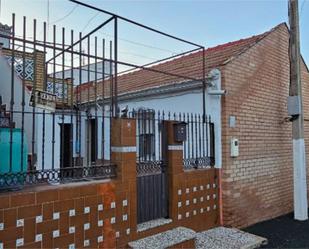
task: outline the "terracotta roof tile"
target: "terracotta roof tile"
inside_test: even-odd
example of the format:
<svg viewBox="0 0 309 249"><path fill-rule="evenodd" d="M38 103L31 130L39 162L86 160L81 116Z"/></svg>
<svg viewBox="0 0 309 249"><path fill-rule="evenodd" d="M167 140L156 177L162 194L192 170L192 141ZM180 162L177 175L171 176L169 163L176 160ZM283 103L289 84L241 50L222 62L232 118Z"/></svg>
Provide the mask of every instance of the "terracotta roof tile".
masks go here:
<svg viewBox="0 0 309 249"><path fill-rule="evenodd" d="M188 79L168 75L161 73L153 72L143 69L135 70L135 71L118 76L118 94L146 89L152 87L165 85L176 84L181 82L188 81ZM271 30L259 35L258 35L209 48L205 50L205 59L206 73L212 69L222 66L258 42L271 32L280 26L286 24L280 24ZM203 51L199 51L171 60L152 66L151 68L165 72L201 79L203 70L202 72ZM91 97L94 92L94 85L90 82L76 88L76 94L81 90L82 94L82 101L87 100L87 93L89 88ZM109 86L109 80L104 81L105 96L109 96L110 91ZM102 82L97 82L97 91L99 95L102 91Z"/></svg>

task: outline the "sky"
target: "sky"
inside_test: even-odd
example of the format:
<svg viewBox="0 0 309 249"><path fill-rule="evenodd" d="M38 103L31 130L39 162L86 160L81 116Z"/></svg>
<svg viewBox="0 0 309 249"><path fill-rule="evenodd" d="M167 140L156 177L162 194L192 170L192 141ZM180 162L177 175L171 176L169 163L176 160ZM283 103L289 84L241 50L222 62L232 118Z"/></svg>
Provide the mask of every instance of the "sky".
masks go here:
<svg viewBox="0 0 309 249"><path fill-rule="evenodd" d="M203 0L195 1L189 0L151 1L141 0L137 1L125 0L115 0L111 1L103 0L82 0L82 1L96 6L176 36L204 46L210 47L258 34L266 31L283 22L288 22L288 0L244 0L240 1L228 0ZM11 24L11 13L16 13L16 25L20 32L22 25L22 16L26 15L29 23L27 33L31 37L31 19L35 18L38 22L38 36L42 35L42 22L47 21L49 25L48 37L51 37L52 25L57 25L57 41L61 42L61 26L65 27L68 34L70 29L74 29L76 38L79 32L87 33L108 18L108 16L79 6L66 0L1 0L1 6L0 23ZM119 59L130 63L143 64L189 50L195 47L171 39L167 39L163 37L128 24L124 22L119 22ZM309 34L308 30L309 20L309 0L299 0L300 18L301 51L305 60L309 65ZM110 25L96 33L100 38L112 39L112 26ZM67 42L71 39L66 37Z"/></svg>

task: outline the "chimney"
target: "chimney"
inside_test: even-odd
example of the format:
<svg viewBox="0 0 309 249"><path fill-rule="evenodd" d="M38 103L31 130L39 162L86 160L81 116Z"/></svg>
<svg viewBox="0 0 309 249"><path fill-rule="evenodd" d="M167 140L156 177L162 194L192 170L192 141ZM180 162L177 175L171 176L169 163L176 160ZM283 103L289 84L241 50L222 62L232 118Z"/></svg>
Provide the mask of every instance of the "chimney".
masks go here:
<svg viewBox="0 0 309 249"><path fill-rule="evenodd" d="M1 23L0 24L0 44L2 44L2 47L5 48L10 48L10 38L4 36L11 36L12 34L12 27L8 26L9 25L5 25Z"/></svg>

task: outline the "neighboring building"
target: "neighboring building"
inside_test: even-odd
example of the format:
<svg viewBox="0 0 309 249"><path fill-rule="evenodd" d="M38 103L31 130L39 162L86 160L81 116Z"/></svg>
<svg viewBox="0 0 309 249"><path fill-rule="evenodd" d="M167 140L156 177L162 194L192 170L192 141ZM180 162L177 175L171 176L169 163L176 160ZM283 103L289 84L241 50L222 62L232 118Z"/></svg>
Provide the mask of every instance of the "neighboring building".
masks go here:
<svg viewBox="0 0 309 249"><path fill-rule="evenodd" d="M269 31L259 35L207 49L205 53L206 59L206 70L208 84L206 98L206 109L215 124L215 166L222 169L222 184L224 224L230 226L243 227L290 212L293 206L293 178L291 132L291 125L287 120L287 98L289 94L289 31L287 26L284 22ZM118 77L118 97L120 109L128 106L129 110L142 108L175 112L190 113L202 113L202 85L200 81L196 82L184 80L166 75L145 70L138 70L131 73L125 74ZM153 66L154 69L195 77L200 77L202 70L200 62L203 54L199 52ZM88 98L87 91L92 97L94 92L94 86L91 82L78 87L75 91L76 96L81 96L81 100L90 112L94 112L93 98ZM309 97L308 93L309 81L309 72L303 60L301 65L304 99L305 119L309 114ZM231 142L235 137L239 142L239 156L231 157ZM224 96L212 95L214 90L223 89L228 93ZM306 140L309 147L309 126L306 122ZM104 103L109 104L108 93Z"/></svg>
<svg viewBox="0 0 309 249"><path fill-rule="evenodd" d="M23 53L23 45L17 44L12 50L11 31L11 27L0 24L1 39L0 54L0 95L2 98L2 103L3 111L14 127L23 130L25 137L24 142L27 143L28 163L28 169L44 170L62 168L70 166L86 166L103 157L108 161L110 156L109 139L105 140L106 145L103 153L101 151L102 143L98 143L97 156L91 156L87 151L86 144L91 149L92 140L94 133L94 120L89 121L87 112L83 111L77 112L77 106L72 97L73 87L86 82L90 79L91 81L102 79L104 72L105 78L110 72L109 63L104 62L104 71L102 62L100 63L87 65L53 73L47 70L54 69L51 62L46 62L46 58L44 52L26 46ZM47 92L56 96L54 111L37 107L33 108L31 104L31 96L34 89L37 91ZM12 82L12 60L14 54L14 79ZM102 131L102 126L99 126L97 135L101 137ZM10 107L12 98L14 102L12 113ZM105 126L109 128L109 119L106 119ZM43 50L43 44L36 46ZM24 91L24 105L22 105L23 93ZM56 64L55 69L62 68ZM98 118L98 123L101 122L102 118ZM89 128L85 125L89 122ZM69 67L64 64L64 68ZM14 93L12 95L12 85Z"/></svg>

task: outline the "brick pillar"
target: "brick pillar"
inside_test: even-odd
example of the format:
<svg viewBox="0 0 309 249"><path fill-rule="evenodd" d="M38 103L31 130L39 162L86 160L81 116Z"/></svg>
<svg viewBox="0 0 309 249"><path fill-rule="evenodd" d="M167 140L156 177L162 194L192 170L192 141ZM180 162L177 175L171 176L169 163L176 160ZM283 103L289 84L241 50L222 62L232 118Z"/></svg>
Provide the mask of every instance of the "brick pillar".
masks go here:
<svg viewBox="0 0 309 249"><path fill-rule="evenodd" d="M113 118L111 126L111 156L112 162L117 165L117 177L115 181L116 191L116 200L122 196L126 196L128 200L128 207L120 207L118 208L119 213L117 218L122 221L121 209L126 208L128 213L128 219L130 231L130 234L128 234L127 239L128 241L133 234L133 237L136 230L137 224L137 216L136 181L136 119L118 118ZM115 229L123 232L124 228L128 228L128 225L122 225L119 222L119 227Z"/></svg>
<svg viewBox="0 0 309 249"><path fill-rule="evenodd" d="M184 173L183 168L183 149L182 142L176 142L174 136L174 127L175 121L165 121L165 125L167 133L167 153L168 171L169 193L169 216L175 221L178 219L177 214L177 202L178 204L177 195L177 186L179 185L179 181L181 180Z"/></svg>

